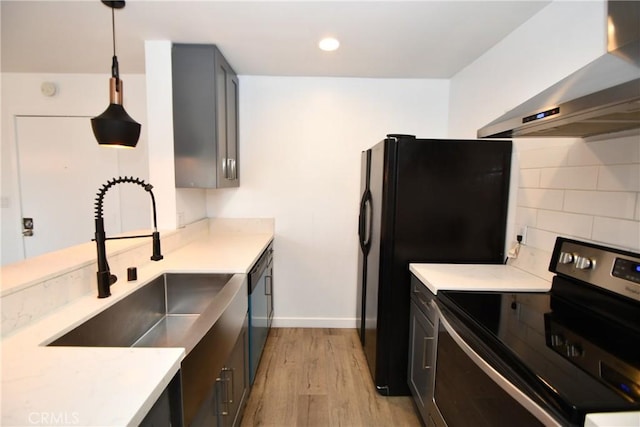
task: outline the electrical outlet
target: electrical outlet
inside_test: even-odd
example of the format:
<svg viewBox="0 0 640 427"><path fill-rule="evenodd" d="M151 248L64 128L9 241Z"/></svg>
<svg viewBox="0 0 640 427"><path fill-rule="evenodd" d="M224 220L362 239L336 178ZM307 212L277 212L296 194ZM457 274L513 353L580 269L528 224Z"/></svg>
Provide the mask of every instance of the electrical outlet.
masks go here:
<svg viewBox="0 0 640 427"><path fill-rule="evenodd" d="M528 226L523 226L520 230L519 234L522 238L519 244L526 245L527 239Z"/></svg>

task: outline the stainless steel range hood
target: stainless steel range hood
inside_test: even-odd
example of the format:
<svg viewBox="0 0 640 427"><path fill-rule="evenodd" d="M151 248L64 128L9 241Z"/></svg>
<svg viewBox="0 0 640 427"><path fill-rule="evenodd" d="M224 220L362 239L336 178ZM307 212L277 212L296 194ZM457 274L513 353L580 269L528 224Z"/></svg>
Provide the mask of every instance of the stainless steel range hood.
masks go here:
<svg viewBox="0 0 640 427"><path fill-rule="evenodd" d="M571 75L480 129L476 132L480 138L491 137L495 138L528 137L584 137L640 128L640 1L609 1L607 5L608 11L608 52Z"/></svg>

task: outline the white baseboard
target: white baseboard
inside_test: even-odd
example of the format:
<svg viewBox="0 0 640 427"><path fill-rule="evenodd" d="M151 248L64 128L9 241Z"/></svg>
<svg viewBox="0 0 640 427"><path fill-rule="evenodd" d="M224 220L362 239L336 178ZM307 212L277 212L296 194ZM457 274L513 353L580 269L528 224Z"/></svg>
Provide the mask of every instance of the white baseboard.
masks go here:
<svg viewBox="0 0 640 427"><path fill-rule="evenodd" d="M348 329L356 328L356 318L309 318L287 317L274 317L273 320L272 326L276 328L325 328Z"/></svg>

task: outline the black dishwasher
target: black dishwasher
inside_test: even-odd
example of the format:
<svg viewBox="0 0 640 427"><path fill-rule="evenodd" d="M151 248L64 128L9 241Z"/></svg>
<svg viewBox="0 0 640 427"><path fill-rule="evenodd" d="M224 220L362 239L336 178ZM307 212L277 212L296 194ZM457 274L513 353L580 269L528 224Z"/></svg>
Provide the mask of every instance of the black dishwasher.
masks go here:
<svg viewBox="0 0 640 427"><path fill-rule="evenodd" d="M249 316L249 362L250 384L254 383L256 372L271 325L273 316L273 242L264 251L250 272L249 277L249 302L248 306Z"/></svg>

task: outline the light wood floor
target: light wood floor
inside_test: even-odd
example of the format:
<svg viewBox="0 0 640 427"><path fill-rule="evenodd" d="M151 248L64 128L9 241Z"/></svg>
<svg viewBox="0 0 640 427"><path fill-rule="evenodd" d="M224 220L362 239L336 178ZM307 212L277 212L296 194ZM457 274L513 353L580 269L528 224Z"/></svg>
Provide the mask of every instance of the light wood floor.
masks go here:
<svg viewBox="0 0 640 427"><path fill-rule="evenodd" d="M279 328L271 330L245 411L241 426L268 426L279 427L302 426L316 426L320 427L339 426L353 427L396 426L408 427L421 425L410 397L382 397L375 390L361 346L355 329L297 329Z"/></svg>

